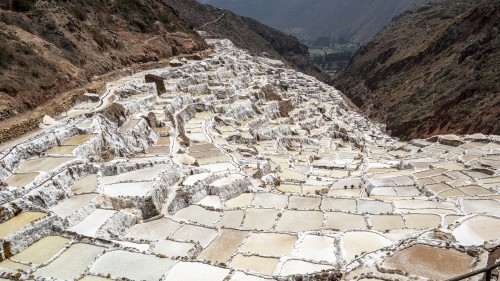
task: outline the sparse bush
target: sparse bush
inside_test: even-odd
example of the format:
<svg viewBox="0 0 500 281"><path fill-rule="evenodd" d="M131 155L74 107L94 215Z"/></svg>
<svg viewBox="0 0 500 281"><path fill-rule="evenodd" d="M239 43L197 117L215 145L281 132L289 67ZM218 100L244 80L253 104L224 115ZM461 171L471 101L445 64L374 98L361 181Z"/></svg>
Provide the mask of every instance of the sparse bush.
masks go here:
<svg viewBox="0 0 500 281"><path fill-rule="evenodd" d="M0 47L0 68L6 68L12 61L13 57L11 53L4 48L2 47Z"/></svg>
<svg viewBox="0 0 500 281"><path fill-rule="evenodd" d="M27 12L31 10L34 6L36 2L36 0L13 0L12 5L13 10L19 12Z"/></svg>

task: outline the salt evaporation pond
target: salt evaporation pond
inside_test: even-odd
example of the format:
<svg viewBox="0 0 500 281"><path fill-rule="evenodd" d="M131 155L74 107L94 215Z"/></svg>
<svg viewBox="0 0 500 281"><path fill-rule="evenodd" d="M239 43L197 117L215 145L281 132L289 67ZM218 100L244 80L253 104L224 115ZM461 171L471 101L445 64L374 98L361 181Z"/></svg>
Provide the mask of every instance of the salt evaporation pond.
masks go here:
<svg viewBox="0 0 500 281"><path fill-rule="evenodd" d="M70 240L66 238L59 236L47 236L36 242L21 252L13 256L12 259L26 263L39 264L43 263L47 261L64 248L64 247Z"/></svg>
<svg viewBox="0 0 500 281"><path fill-rule="evenodd" d="M0 239L4 238L22 228L26 226L34 221L48 216L46 213L40 212L24 212L6 221L7 222L0 223Z"/></svg>
<svg viewBox="0 0 500 281"><path fill-rule="evenodd" d="M24 187L33 181L39 174L40 173L15 173L10 176L6 179L6 183L11 186L20 187Z"/></svg>
<svg viewBox="0 0 500 281"><path fill-rule="evenodd" d="M39 158L25 161L20 164L16 172L17 173L23 173L44 172L48 172L70 161L76 159L73 157L43 157Z"/></svg>
<svg viewBox="0 0 500 281"><path fill-rule="evenodd" d="M425 245L416 245L398 252L393 256L387 259L382 266L388 268L402 270L409 273L437 280L445 280L468 272L471 270L474 259L465 252L460 252L456 250L429 246Z"/></svg>

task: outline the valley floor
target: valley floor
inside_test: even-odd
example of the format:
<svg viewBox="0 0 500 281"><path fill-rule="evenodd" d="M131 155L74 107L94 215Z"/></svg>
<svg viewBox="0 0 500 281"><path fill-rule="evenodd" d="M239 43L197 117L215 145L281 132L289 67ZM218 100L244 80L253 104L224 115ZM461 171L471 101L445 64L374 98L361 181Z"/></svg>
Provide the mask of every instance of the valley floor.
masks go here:
<svg viewBox="0 0 500 281"><path fill-rule="evenodd" d="M58 121L46 119L47 129L37 136L19 141L0 153L0 257L0 279L43 280L108 280L125 278L129 280L301 280L306 277L315 280L408 280L445 279L487 266L500 246L500 136L471 135L463 136L438 136L426 140L400 141L381 132L380 128L350 108L337 90L310 77L287 68L279 61L252 56L236 47L228 40L208 40L215 50L212 56L201 61L185 61L183 65L139 73L108 84L107 93L100 101L80 104L68 112L69 118ZM144 81L147 73L164 79L165 90Z"/></svg>

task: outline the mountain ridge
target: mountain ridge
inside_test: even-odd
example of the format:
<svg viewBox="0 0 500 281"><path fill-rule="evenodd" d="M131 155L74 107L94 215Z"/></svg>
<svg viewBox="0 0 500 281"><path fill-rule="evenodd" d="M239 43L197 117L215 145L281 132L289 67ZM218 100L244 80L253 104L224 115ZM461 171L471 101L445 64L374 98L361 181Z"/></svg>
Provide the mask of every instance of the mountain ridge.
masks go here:
<svg viewBox="0 0 500 281"><path fill-rule="evenodd" d="M273 27L298 37L302 40L314 40L320 37L329 37L333 40L346 41L356 43L361 43L365 42L375 35L383 26L390 22L391 18L410 8L418 2L417 0L376 0L372 1L358 0L272 0L241 0L237 1L227 0L204 0L203 2L215 6L231 10L235 13L253 18Z"/></svg>
<svg viewBox="0 0 500 281"><path fill-rule="evenodd" d="M405 138L427 137L435 134L448 133L466 134L475 133L496 134L500 133L500 79L498 73L500 41L498 16L500 12L500 3L493 0L475 0L471 1L424 1L419 8L401 15L357 51L344 71L336 77L334 85L341 90L370 117L387 124L387 129L397 136Z"/></svg>

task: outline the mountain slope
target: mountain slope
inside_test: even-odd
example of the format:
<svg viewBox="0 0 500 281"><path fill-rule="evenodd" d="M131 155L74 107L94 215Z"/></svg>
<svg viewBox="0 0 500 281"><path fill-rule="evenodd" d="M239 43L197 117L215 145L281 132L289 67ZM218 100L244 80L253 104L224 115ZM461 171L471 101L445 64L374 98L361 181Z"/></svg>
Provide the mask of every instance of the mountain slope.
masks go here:
<svg viewBox="0 0 500 281"><path fill-rule="evenodd" d="M457 133L462 134L478 132L500 134L500 33L499 28L500 2L493 0L450 0L423 3L419 8L400 17L383 30L372 40L360 48L351 60L348 68L335 79L335 86L341 90L371 117L387 124L387 128L395 135L408 138L423 137L441 133Z"/></svg>
<svg viewBox="0 0 500 281"><path fill-rule="evenodd" d="M158 0L127 0L111 2L103 0L71 1L13 0L0 2L0 120L4 126L5 120L26 111L31 111L65 92L88 84L92 77L136 64L155 61L181 53L192 53L206 48L204 41L190 28L188 24L177 16L174 10Z"/></svg>
<svg viewBox="0 0 500 281"><path fill-rule="evenodd" d="M208 5L204 5L194 0L163 0L167 5L171 6L178 11L180 16L185 19L197 30L203 30L230 40L238 46L249 50L254 53L259 54L263 52L267 53L274 58L286 61L293 67L307 74L314 76L324 82L329 82L331 78L320 69L311 61L307 47L301 44L298 39L249 18L239 16L227 10L218 9Z"/></svg>
<svg viewBox="0 0 500 281"><path fill-rule="evenodd" d="M235 13L253 18L273 27L306 40L314 40L321 36L344 40L355 43L363 43L373 37L382 27L390 22L391 18L402 12L411 8L418 0L291 0L204 0L205 3L234 11Z"/></svg>

